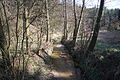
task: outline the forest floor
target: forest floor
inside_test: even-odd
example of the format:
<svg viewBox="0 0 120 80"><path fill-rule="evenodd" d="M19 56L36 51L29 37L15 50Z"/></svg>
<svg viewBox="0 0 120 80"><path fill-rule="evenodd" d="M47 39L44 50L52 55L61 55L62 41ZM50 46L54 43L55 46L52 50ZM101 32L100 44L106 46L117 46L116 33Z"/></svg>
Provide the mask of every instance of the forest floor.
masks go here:
<svg viewBox="0 0 120 80"><path fill-rule="evenodd" d="M55 46L53 50L53 54L52 52L51 59L53 68L51 73L54 75L54 78L50 80L78 80L80 79L76 79L75 70L74 64L72 60L72 58L68 53L68 52L63 45L59 44L55 45Z"/></svg>
<svg viewBox="0 0 120 80"><path fill-rule="evenodd" d="M97 43L95 49L98 49L103 51L110 50L114 50L112 51L116 50L114 51L120 51L120 38L119 34L120 36L120 31L100 31L97 41Z"/></svg>
<svg viewBox="0 0 120 80"><path fill-rule="evenodd" d="M30 61L28 67L29 68L25 71L28 71L27 78L26 80L77 80L81 80L81 76L79 75L82 75L79 69L79 72L78 69L75 68L73 60L66 48L61 44L55 44L51 47L53 47L53 51L51 55L50 56L50 60L47 58L50 63L52 64L47 64L51 66L52 67L47 66L44 63L41 58L36 55L32 55L34 56L30 57ZM93 66L87 66L88 70L85 69L87 73L86 73L88 78L91 77L91 76L93 72L97 75L96 76L101 72L104 79L104 74L106 74L105 79L106 80L113 80L112 76L110 75L112 74L116 76L118 76L114 73L120 72L120 38L120 31L110 31L112 32L106 31L100 31L97 42L95 49L96 52L95 52L98 58L97 59L92 57L92 61L90 58L90 63L92 64L96 64L97 68ZM1 75L3 75L2 71L2 68L1 68L3 64L0 64L0 71L2 74L0 74ZM97 80L95 77L94 80ZM47 75L48 77L48 78L46 77ZM81 65L82 66L83 66L83 64ZM120 80L120 78L118 79L119 80ZM50 71L49 69L50 67ZM93 76L95 76L94 74ZM49 77L50 75L50 79ZM104 80L103 78L102 80ZM45 79L44 78L45 76ZM110 78L112 79L109 79Z"/></svg>
<svg viewBox="0 0 120 80"><path fill-rule="evenodd" d="M101 30L99 33L98 40L107 41L114 43L120 42L120 31L105 31Z"/></svg>
<svg viewBox="0 0 120 80"><path fill-rule="evenodd" d="M69 52L65 48L64 46L60 44L55 44L57 45L54 45L53 53L50 55L51 59L52 66L53 66L52 70L51 74L52 73L54 77L51 79L49 80L80 80L80 74L76 74L75 70L76 72L76 70L74 66L74 62L72 61L72 57L68 54ZM108 49L113 50L113 51L116 50L120 50L120 49L117 48L120 48L118 44L118 47L116 44L120 43L120 38L119 34L120 36L120 31L111 31L113 32L105 31L100 31L98 38L98 39L97 43L96 48L104 51Z"/></svg>

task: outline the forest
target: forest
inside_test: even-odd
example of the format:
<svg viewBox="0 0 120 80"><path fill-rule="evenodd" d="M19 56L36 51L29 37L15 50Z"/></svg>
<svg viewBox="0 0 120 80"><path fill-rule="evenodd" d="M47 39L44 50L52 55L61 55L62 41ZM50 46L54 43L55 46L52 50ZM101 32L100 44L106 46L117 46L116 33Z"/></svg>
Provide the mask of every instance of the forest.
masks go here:
<svg viewBox="0 0 120 80"><path fill-rule="evenodd" d="M117 8L110 8L105 5L109 3L112 4L108 6L112 6L113 2L116 1L120 2L119 0L0 0L0 80L120 80L120 8L116 7ZM88 6L92 4L92 7ZM96 1L95 3L92 1ZM94 4L90 3L93 2Z"/></svg>

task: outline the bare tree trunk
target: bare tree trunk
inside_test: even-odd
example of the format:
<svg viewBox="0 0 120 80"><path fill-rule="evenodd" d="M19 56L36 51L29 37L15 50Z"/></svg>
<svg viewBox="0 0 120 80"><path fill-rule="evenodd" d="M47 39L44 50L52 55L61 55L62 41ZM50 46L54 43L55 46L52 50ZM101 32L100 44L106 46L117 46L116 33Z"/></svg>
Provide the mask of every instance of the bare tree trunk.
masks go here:
<svg viewBox="0 0 120 80"><path fill-rule="evenodd" d="M9 50L8 49L7 42L5 34L2 23L1 22L1 17L0 20L0 49L2 53L2 58L4 63L5 71L5 80L9 80L7 79L12 80L12 77L11 77L13 73L12 72L12 65L10 59Z"/></svg>
<svg viewBox="0 0 120 80"><path fill-rule="evenodd" d="M120 11L119 9L118 14L119 26L120 28Z"/></svg>
<svg viewBox="0 0 120 80"><path fill-rule="evenodd" d="M46 42L50 41L49 40L49 30L50 26L49 15L48 2L48 0L45 0L46 13L46 19L47 25L47 29Z"/></svg>
<svg viewBox="0 0 120 80"><path fill-rule="evenodd" d="M17 10L16 23L16 28L15 32L16 36L16 42L15 49L16 47L15 51L16 51L14 56L13 59L13 65L14 67L14 62L16 61L14 61L16 57L18 49L18 37L19 39L18 32L18 26L19 14L19 2L20 1L16 0L17 2Z"/></svg>
<svg viewBox="0 0 120 80"><path fill-rule="evenodd" d="M75 21L74 19L75 23L75 26L73 34L73 41L75 44L76 39L76 35L75 37L77 27L77 23L76 10L76 2L75 1L77 0L73 0L74 13L74 17Z"/></svg>
<svg viewBox="0 0 120 80"><path fill-rule="evenodd" d="M104 6L104 0L101 0L100 5L100 6L97 17L95 24L95 26L92 38L90 44L89 44L87 52L92 52L94 49L97 39L100 27L100 22L102 14L102 13Z"/></svg>
<svg viewBox="0 0 120 80"><path fill-rule="evenodd" d="M21 80L24 80L25 67L25 62L24 49L24 41L26 36L26 44L27 44L27 39L26 35L27 35L26 22L27 22L26 13L26 2L27 1L23 0L23 34L22 38L23 36L21 48L23 61L22 60L23 68L23 73L21 78L23 79ZM26 51L27 49L27 45L26 46Z"/></svg>
<svg viewBox="0 0 120 80"><path fill-rule="evenodd" d="M64 15L63 13L64 17L64 36L63 36L66 41L67 37L67 8L66 10L67 6L66 7L67 3L66 0L64 0L63 3L64 7L63 8L64 10L63 11Z"/></svg>
<svg viewBox="0 0 120 80"><path fill-rule="evenodd" d="M10 45L10 31L9 26L8 19L5 7L5 4L3 0L2 4L4 12L5 19L6 21L7 27L8 39L7 49L9 49Z"/></svg>
<svg viewBox="0 0 120 80"><path fill-rule="evenodd" d="M40 31L38 31L37 36L37 49L39 50L41 46L42 42L42 28L41 26Z"/></svg>
<svg viewBox="0 0 120 80"><path fill-rule="evenodd" d="M108 31L110 31L112 30L111 21L111 15L109 10L108 13L108 19L109 23L108 24L108 29L107 27Z"/></svg>
<svg viewBox="0 0 120 80"><path fill-rule="evenodd" d="M27 28L28 24L29 13L26 9L26 52L28 55L29 51L29 36L28 38L29 32L29 28Z"/></svg>
<svg viewBox="0 0 120 80"><path fill-rule="evenodd" d="M76 13L76 6L75 8L76 5L75 0L73 2L74 12L75 24L75 26L73 34L73 48L75 45L76 41L78 32L80 25L81 21L84 8L85 4L85 0L83 0L83 3L81 11L79 18L79 20L77 20Z"/></svg>
<svg viewBox="0 0 120 80"><path fill-rule="evenodd" d="M1 21L1 17L0 20L0 36L1 34L0 39L0 49L2 53L2 56L4 64L5 70L5 75L6 73L5 79L9 79L12 80L12 77L10 76L13 76L13 72L12 65L10 58L10 54L9 50L10 44L10 29L7 15L6 11L5 2L3 2L5 1L1 2L3 9L5 20L7 32L7 37L5 34L3 26ZM8 40L5 38L8 37Z"/></svg>

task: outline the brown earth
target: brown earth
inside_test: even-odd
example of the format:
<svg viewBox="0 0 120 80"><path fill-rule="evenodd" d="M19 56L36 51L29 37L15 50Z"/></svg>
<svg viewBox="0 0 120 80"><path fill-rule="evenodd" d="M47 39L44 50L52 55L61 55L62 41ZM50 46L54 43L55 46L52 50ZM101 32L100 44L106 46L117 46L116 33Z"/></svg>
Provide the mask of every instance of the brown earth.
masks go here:
<svg viewBox="0 0 120 80"><path fill-rule="evenodd" d="M51 54L53 68L52 71L53 76L54 74L54 78L50 80L79 80L81 79L77 79L76 76L75 71L74 64L71 57L68 53L68 52L63 45L59 44L54 47L52 55Z"/></svg>
<svg viewBox="0 0 120 80"><path fill-rule="evenodd" d="M68 52L63 45L59 44L58 44L54 46L53 53L49 56L51 57L51 61L53 68L51 73L55 76L51 79L49 80L81 80L80 77L80 73L79 76L77 73L76 75L74 64L71 57L68 53ZM119 37L120 31L114 31L110 32L106 31L100 31L99 33L98 40L106 41L114 43L116 43L120 42L120 35Z"/></svg>

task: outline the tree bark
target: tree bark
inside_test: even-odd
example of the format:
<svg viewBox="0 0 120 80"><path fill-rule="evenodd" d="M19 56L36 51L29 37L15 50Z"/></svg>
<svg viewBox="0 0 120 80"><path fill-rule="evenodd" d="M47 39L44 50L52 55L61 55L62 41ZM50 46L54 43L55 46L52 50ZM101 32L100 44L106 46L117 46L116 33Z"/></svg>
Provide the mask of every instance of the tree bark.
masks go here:
<svg viewBox="0 0 120 80"><path fill-rule="evenodd" d="M109 20L108 26L108 30L111 31L112 30L111 21L111 13L110 15L111 11L108 11L108 22Z"/></svg>
<svg viewBox="0 0 120 80"><path fill-rule="evenodd" d="M49 30L50 26L49 15L48 2L48 0L45 0L45 4L46 12L46 16L47 28L47 32L46 30L47 33L46 38L46 42L50 41L49 40Z"/></svg>
<svg viewBox="0 0 120 80"><path fill-rule="evenodd" d="M100 5L100 6L97 17L95 24L95 26L92 38L90 44L89 44L87 52L92 52L94 49L97 39L100 27L100 22L102 14L102 13L104 6L104 0L101 0Z"/></svg>
<svg viewBox="0 0 120 80"><path fill-rule="evenodd" d="M7 26L8 39L7 49L9 49L10 45L10 40L11 42L10 35L10 29L8 19L5 7L4 0L2 3L4 13L5 19Z"/></svg>
<svg viewBox="0 0 120 80"><path fill-rule="evenodd" d="M12 80L12 78L13 76L12 76L12 65L10 60L9 50L8 51L7 40L6 40L5 32L4 31L2 23L1 23L1 18L0 18L0 49L2 54L2 59L3 59L4 65L3 65L5 69L4 70L5 70L5 74L6 76L5 76L6 80L9 79L9 80ZM11 77L12 76L12 77Z"/></svg>
<svg viewBox="0 0 120 80"><path fill-rule="evenodd" d="M120 28L120 11L119 9L118 14L119 26Z"/></svg>
<svg viewBox="0 0 120 80"><path fill-rule="evenodd" d="M85 4L85 0L83 0L83 4L81 10L80 17L79 15L79 20L77 20L76 13L76 6L75 8L76 5L75 0L73 1L74 13L75 25L74 31L73 34L73 47L75 47L75 45L77 37L78 32L80 25L81 21L84 8Z"/></svg>
<svg viewBox="0 0 120 80"><path fill-rule="evenodd" d="M23 36L22 41L21 48L22 56L23 60L22 61L23 67L22 65L23 69L22 75L21 79L24 80L25 68L25 62L24 49L24 41L26 37L26 53L28 48L27 47L27 40L28 42L27 37L27 28L26 30L27 26L27 21L26 8L26 2L27 1L23 0L23 33L22 36L23 34L22 38Z"/></svg>
<svg viewBox="0 0 120 80"><path fill-rule="evenodd" d="M16 37L16 42L15 46L16 50L15 48L15 54L13 58L13 67L14 65L15 59L17 55L18 47L18 38L19 40L18 31L18 26L19 14L19 2L20 1L16 0L17 2L17 9L16 22L16 27L15 31Z"/></svg>
<svg viewBox="0 0 120 80"><path fill-rule="evenodd" d="M64 15L64 36L63 36L66 41L67 37L67 8L66 10L67 6L66 7L67 3L66 0L63 1L64 5L63 3L64 6L63 10L64 8L64 13L63 11Z"/></svg>

